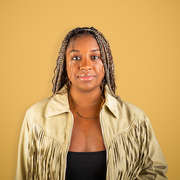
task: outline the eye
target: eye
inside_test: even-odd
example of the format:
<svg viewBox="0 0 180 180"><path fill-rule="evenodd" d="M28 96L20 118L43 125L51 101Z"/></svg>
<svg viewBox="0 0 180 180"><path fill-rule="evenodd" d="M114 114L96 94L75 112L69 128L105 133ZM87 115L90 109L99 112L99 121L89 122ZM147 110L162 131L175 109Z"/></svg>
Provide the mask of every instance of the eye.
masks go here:
<svg viewBox="0 0 180 180"><path fill-rule="evenodd" d="M101 58L98 56L92 56L93 61L95 59Z"/></svg>
<svg viewBox="0 0 180 180"><path fill-rule="evenodd" d="M80 57L79 56L75 56L71 58L74 60L80 60Z"/></svg>

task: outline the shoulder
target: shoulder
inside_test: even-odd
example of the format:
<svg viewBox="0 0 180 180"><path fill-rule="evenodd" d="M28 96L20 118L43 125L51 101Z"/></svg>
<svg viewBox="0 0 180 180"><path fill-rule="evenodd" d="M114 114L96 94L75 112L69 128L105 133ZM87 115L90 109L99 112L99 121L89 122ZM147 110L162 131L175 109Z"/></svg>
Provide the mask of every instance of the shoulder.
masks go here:
<svg viewBox="0 0 180 180"><path fill-rule="evenodd" d="M118 99L118 103L117 103L119 107L120 112L123 113L123 112L129 115L132 119L135 118L139 118L143 119L146 118L146 115L144 111L135 105L131 103L125 101L121 99Z"/></svg>
<svg viewBox="0 0 180 180"><path fill-rule="evenodd" d="M111 94L107 86L106 89L105 94L106 98L105 107L105 112L109 115L109 114L111 115L112 114L114 116L110 116L113 120L115 118L117 123L124 124L127 126L132 123L133 120L138 119L144 120L146 119L146 115L143 110L142 110L138 107L130 103L123 100L118 96L115 96Z"/></svg>
<svg viewBox="0 0 180 180"><path fill-rule="evenodd" d="M134 123L138 123L142 124L146 123L148 119L147 116L144 111L135 105L131 103L125 101L119 98L116 98L118 113L119 125L120 123L122 128L123 126L125 129L129 129Z"/></svg>
<svg viewBox="0 0 180 180"><path fill-rule="evenodd" d="M46 120L51 117L55 117L55 116L63 114L70 111L69 108L68 97L66 93L62 94L56 94L50 97L40 101L36 103L27 110L26 117L27 117L29 122L38 122L42 124L46 124Z"/></svg>
<svg viewBox="0 0 180 180"><path fill-rule="evenodd" d="M32 121L36 119L38 120L41 116L41 118L45 117L46 112L47 108L47 106L52 97L50 97L45 99L44 99L38 102L33 105L27 110L26 115L27 119L29 119L29 121Z"/></svg>
<svg viewBox="0 0 180 180"><path fill-rule="evenodd" d="M148 119L146 115L143 110L142 110L138 107L117 97L111 97L111 99L107 104L106 102L106 106L104 109L102 119L103 117L103 123L107 134L106 138L109 143L115 138L115 139L121 137L121 136L125 137L129 137L133 133L137 134L142 133L142 130L146 135L148 132Z"/></svg>

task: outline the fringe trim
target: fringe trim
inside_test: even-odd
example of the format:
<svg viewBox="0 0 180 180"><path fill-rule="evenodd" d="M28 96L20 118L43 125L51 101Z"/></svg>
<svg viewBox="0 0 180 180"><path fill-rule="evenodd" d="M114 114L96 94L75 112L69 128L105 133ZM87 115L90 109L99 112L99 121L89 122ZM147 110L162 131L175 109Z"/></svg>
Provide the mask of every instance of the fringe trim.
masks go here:
<svg viewBox="0 0 180 180"><path fill-rule="evenodd" d="M32 126L29 139L28 146L28 157L27 161L28 173L26 180L55 180L64 179L64 168L63 170L64 164L64 152L61 147L57 140L47 135L43 128L41 128L38 124L34 123L33 122Z"/></svg>
<svg viewBox="0 0 180 180"><path fill-rule="evenodd" d="M144 170L144 165L151 161L149 158L149 142L148 129L145 121L138 120L134 120L133 124L128 132L121 133L112 140L107 148L108 152L107 170L106 179L109 180L134 180L141 179L139 175L142 170ZM65 173L65 167L66 161L65 157L66 157L65 153L58 141L54 138L48 135L44 129L37 123L33 123L29 133L28 152L27 162L28 172L26 180L57 180L64 179ZM148 178L155 179L155 173L152 167ZM151 167L150 162L147 167Z"/></svg>
<svg viewBox="0 0 180 180"><path fill-rule="evenodd" d="M107 178L105 179L112 180L135 180L143 168L143 166L147 160L150 161L149 156L149 139L147 126L145 121L134 120L130 130L127 132L120 134L113 139L110 144L108 148L108 156L109 156L107 164ZM152 180L154 176L152 173Z"/></svg>

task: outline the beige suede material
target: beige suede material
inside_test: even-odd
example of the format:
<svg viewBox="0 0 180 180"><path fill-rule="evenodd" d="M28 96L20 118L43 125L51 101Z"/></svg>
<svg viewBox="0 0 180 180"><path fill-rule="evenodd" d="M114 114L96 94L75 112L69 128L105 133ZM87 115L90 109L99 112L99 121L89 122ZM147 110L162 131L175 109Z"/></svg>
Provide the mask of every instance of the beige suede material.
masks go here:
<svg viewBox="0 0 180 180"><path fill-rule="evenodd" d="M160 180L167 179L166 172L168 167L154 133L150 122L144 112L135 106L111 95L106 85L105 91L106 101L100 113L100 118L103 137L107 152L107 171L106 180L141 180L156 179ZM70 143L71 134L73 125L73 116L69 108L68 97L67 93L63 94L57 94L51 97L41 101L32 106L27 112L23 124L20 137L16 176L16 180L65 180L66 163L66 158ZM64 91L64 87L59 91Z"/></svg>

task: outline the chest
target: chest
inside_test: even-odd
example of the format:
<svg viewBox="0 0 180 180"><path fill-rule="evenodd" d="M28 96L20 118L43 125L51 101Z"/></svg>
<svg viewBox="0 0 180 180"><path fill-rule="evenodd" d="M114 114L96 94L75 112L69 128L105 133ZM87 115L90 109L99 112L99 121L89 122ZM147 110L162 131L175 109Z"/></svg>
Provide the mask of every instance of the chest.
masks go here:
<svg viewBox="0 0 180 180"><path fill-rule="evenodd" d="M102 132L99 118L93 119L87 120L89 119L84 119L80 117L75 114L73 114L74 116L74 122L71 137L71 139L69 151L86 152L100 151L105 150L105 148L103 140Z"/></svg>

